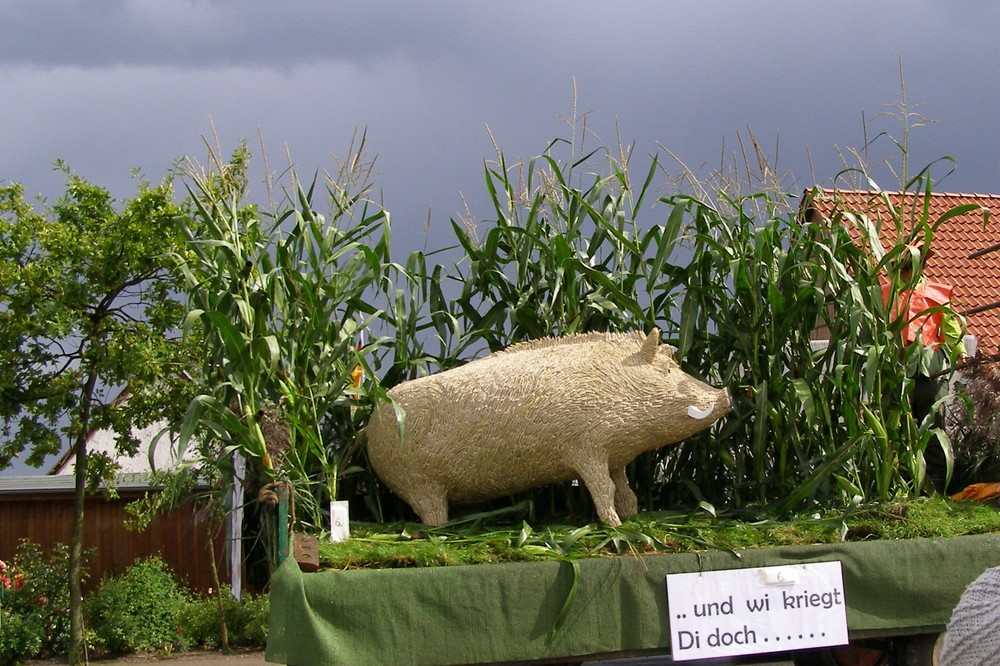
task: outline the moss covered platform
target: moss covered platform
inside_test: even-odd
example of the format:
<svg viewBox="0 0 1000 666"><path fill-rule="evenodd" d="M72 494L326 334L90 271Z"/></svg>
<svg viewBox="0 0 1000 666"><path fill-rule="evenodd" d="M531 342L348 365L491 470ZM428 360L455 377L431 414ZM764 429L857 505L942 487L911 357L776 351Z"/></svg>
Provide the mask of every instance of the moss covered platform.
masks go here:
<svg viewBox="0 0 1000 666"><path fill-rule="evenodd" d="M986 568L1000 565L1000 534L993 530L994 509L988 509L986 525L958 528L960 536L865 540L713 550L489 564L378 569L354 568L303 574L293 560L286 561L273 576L271 594L271 629L267 651L267 661L303 666L318 664L444 664L547 661L605 655L626 655L669 652L670 639L664 578L667 574L839 560L843 569L849 628L852 638L934 632L942 630L965 587ZM838 539L850 534L851 526L843 520ZM893 530L909 523L901 516Z"/></svg>

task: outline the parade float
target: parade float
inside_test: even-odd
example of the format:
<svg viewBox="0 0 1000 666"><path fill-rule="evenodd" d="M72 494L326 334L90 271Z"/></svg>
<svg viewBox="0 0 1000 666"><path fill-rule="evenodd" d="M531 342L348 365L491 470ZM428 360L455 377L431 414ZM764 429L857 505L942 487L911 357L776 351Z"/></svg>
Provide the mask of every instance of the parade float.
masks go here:
<svg viewBox="0 0 1000 666"><path fill-rule="evenodd" d="M639 186L613 151L595 151L603 159L597 173L547 154L511 168L500 153L485 171L495 214L482 223L452 221L458 259L448 268L415 251L402 263L389 258L387 216L349 182L327 185L333 212L328 223L312 204L315 185L300 185L287 210L268 228L211 178L202 183L200 213L220 237L196 240L200 274L216 286L196 315L210 344L204 371L220 389L194 400L181 433L229 455L236 445L248 460L247 489L284 488L259 513L278 536L271 555L269 661L290 664L577 662L595 656L671 654L675 660L777 653L803 660L847 643L940 634L966 585L1000 560L995 502L981 503L970 520L965 503L935 498L925 454L942 434L931 419L916 420L910 408L911 370L928 350L902 341L907 322L894 304L911 285L889 268L922 257L946 227L967 235L983 230L983 204L967 201L936 212L927 173L903 193L871 192L889 213L840 205L815 216L812 202L837 194L813 189L794 207L780 191L738 196L723 183L659 198L650 222L638 220L660 165L654 156ZM987 472L997 458L988 436L975 457L956 438L948 466L953 484ZM325 506L350 501L350 537L331 544ZM930 505L940 513L932 528L915 517ZM741 538L719 537L716 530L734 524ZM231 239L249 230L257 233L252 244Z"/></svg>

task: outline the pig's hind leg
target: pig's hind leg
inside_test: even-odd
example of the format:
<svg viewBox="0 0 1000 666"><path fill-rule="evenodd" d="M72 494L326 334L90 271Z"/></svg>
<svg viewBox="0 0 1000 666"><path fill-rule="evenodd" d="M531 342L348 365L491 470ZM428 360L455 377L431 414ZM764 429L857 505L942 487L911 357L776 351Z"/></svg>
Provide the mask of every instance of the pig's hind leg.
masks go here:
<svg viewBox="0 0 1000 666"><path fill-rule="evenodd" d="M419 484L415 490L411 489L404 498L425 525L432 526L440 526L448 521L448 504L446 492L432 484Z"/></svg>
<svg viewBox="0 0 1000 666"><path fill-rule="evenodd" d="M610 475L615 487L614 500L615 508L620 518L625 518L634 515L638 512L638 504L636 496L629 486L625 468L611 468Z"/></svg>
<svg viewBox="0 0 1000 666"><path fill-rule="evenodd" d="M607 462L586 461L573 467L591 494L599 519L610 526L616 527L620 525L621 521L615 509L615 503L616 487L610 476Z"/></svg>

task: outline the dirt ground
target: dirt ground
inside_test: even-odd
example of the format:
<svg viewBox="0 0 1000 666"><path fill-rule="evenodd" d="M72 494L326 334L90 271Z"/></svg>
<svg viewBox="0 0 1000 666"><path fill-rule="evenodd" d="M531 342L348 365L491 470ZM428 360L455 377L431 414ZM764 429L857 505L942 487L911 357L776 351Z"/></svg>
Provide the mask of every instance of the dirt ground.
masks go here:
<svg viewBox="0 0 1000 666"><path fill-rule="evenodd" d="M105 658L96 658L89 661L95 666L180 666L186 664L197 664L201 666L262 666L266 664L263 651L237 651L228 655L215 651L194 651L177 653L169 655L147 654L122 657L109 659ZM60 659L36 660L26 662L26 666L52 666L66 663L65 658Z"/></svg>

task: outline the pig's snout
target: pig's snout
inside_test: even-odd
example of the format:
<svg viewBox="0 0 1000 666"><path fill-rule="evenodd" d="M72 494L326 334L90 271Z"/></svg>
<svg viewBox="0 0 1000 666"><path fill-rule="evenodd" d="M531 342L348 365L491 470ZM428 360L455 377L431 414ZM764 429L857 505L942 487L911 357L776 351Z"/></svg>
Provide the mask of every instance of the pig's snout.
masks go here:
<svg viewBox="0 0 1000 666"><path fill-rule="evenodd" d="M729 410L731 403L728 390L724 390L719 392L718 396L715 401L703 409L695 405L689 405L687 409L687 413L690 418L697 420L703 420L708 418L715 412L716 408L721 406L725 412ZM723 401L720 406L720 401Z"/></svg>

